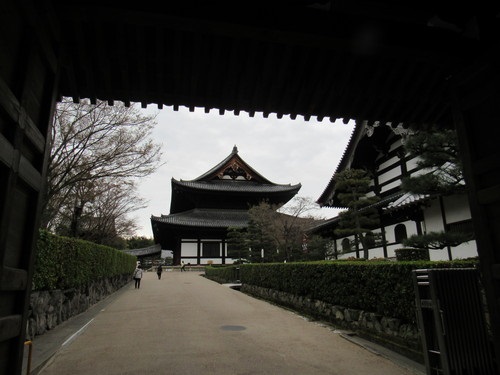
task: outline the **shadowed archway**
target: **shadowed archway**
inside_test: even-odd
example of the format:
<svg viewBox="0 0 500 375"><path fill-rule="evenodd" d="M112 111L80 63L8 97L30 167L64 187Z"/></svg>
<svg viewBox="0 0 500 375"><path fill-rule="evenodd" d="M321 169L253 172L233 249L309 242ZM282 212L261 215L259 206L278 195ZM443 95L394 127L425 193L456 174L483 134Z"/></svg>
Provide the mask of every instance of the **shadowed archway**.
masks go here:
<svg viewBox="0 0 500 375"><path fill-rule="evenodd" d="M413 2L402 4L382 0L338 2L317 0L230 2L225 0L161 3L147 0L129 4L116 1L71 2L56 0L6 0L0 7L0 44L3 52L0 59L0 374L20 374L23 342L34 257L33 251L40 215L39 198L43 190L52 112L59 98L67 95L77 101L81 98L147 105L153 103L166 110L201 107L207 111L246 111L252 116L256 113L311 117L333 121L338 118L390 122L397 124L455 126L459 133L486 294L491 315L496 355L500 359L500 230L500 152L497 144L500 137L499 27L498 6L473 3L448 5L443 2Z"/></svg>

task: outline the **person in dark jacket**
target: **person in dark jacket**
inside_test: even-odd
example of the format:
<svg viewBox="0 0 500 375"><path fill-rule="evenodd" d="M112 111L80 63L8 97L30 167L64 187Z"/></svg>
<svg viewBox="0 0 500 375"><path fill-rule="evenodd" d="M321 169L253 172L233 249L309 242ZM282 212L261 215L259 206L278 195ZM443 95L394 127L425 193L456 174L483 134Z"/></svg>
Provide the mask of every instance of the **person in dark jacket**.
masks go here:
<svg viewBox="0 0 500 375"><path fill-rule="evenodd" d="M163 269L162 270L162 265L160 264L159 266L158 264L157 271L158 278L160 281L162 273Z"/></svg>

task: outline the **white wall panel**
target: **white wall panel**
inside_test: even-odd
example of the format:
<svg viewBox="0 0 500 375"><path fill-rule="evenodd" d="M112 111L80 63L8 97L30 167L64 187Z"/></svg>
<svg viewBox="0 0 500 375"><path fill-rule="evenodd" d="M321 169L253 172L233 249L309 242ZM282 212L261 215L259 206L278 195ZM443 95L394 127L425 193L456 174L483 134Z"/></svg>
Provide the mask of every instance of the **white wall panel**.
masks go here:
<svg viewBox="0 0 500 375"><path fill-rule="evenodd" d="M419 159L417 158L413 158L406 161L406 167L408 171L410 171L418 167L418 165L417 163Z"/></svg>
<svg viewBox="0 0 500 375"><path fill-rule="evenodd" d="M376 258L384 258L383 248L374 248L369 250L369 259ZM361 249L360 253L360 257L363 257L363 252Z"/></svg>
<svg viewBox="0 0 500 375"><path fill-rule="evenodd" d="M464 243L458 246L451 249L452 251L452 258L455 259L463 259L473 257L478 257L476 241L472 240L467 243Z"/></svg>
<svg viewBox="0 0 500 375"><path fill-rule="evenodd" d="M425 231L427 232L436 231L440 231L444 230L443 220L442 218L440 204L438 199L436 199L431 202L431 206L425 209L424 214Z"/></svg>
<svg viewBox="0 0 500 375"><path fill-rule="evenodd" d="M396 164L398 164L394 167L399 167L399 157L395 156L382 163L378 166L378 171L382 170Z"/></svg>
<svg viewBox="0 0 500 375"><path fill-rule="evenodd" d="M386 182L392 179L396 178L400 178L401 174L401 170L399 164L398 166L383 173L378 176L378 180L379 184L385 183Z"/></svg>
<svg viewBox="0 0 500 375"><path fill-rule="evenodd" d="M181 257L192 256L196 257L197 255L197 243L187 243L183 242L182 244L181 242Z"/></svg>
<svg viewBox="0 0 500 375"><path fill-rule="evenodd" d="M212 262L212 264L222 264L222 259L220 258L203 258L200 260L202 264L209 264L207 263Z"/></svg>
<svg viewBox="0 0 500 375"><path fill-rule="evenodd" d="M401 139L397 139L396 141L392 143L390 147L389 152L391 152L403 146L402 145Z"/></svg>
<svg viewBox="0 0 500 375"><path fill-rule="evenodd" d="M397 180L389 184L382 187L381 188L381 193L385 192L394 188L396 188L400 186L401 182L400 180Z"/></svg>
<svg viewBox="0 0 500 375"><path fill-rule="evenodd" d="M468 199L466 194L446 197L444 199L444 203L446 215L446 219L447 223L450 223L467 220L471 219L471 216Z"/></svg>

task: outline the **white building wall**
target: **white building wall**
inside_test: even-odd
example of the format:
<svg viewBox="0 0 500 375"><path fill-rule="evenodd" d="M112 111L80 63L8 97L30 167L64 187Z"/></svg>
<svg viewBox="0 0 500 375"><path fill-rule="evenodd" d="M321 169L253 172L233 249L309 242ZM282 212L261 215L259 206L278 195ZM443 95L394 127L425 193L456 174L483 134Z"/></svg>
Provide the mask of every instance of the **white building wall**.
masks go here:
<svg viewBox="0 0 500 375"><path fill-rule="evenodd" d="M396 225L400 224L404 224L406 228L407 235L408 237L412 235L417 234L417 226L415 222L410 220L391 225L386 226L385 228L385 232L386 240L387 244L391 244L395 243L396 240L395 235L395 229ZM398 247L402 247L402 244L397 244Z"/></svg>
<svg viewBox="0 0 500 375"><path fill-rule="evenodd" d="M455 195L443 198L446 215L446 219L447 223L452 223L471 219L470 207L469 206L468 199L466 194L462 194L458 195Z"/></svg>
<svg viewBox="0 0 500 375"><path fill-rule="evenodd" d="M395 244L391 245L387 245L387 257L391 259L394 258L395 260L396 256L395 250L399 249L402 247L401 244Z"/></svg>
<svg viewBox="0 0 500 375"><path fill-rule="evenodd" d="M471 242L461 244L461 245L452 248L452 253L453 259L464 259L472 257L476 257L478 256L477 249L477 245L475 240L469 241Z"/></svg>
<svg viewBox="0 0 500 375"><path fill-rule="evenodd" d="M468 203L466 194L453 196L444 197L443 202L445 209L446 223L452 223L472 219ZM424 229L425 233L436 232L444 230L444 225L439 200L437 199L432 201L431 207L427 208L424 212L425 225ZM476 242L476 240L471 241L451 248L452 259L461 259L478 256ZM449 256L446 248L441 250L429 250L430 259L434 261L443 260L449 260Z"/></svg>
<svg viewBox="0 0 500 375"><path fill-rule="evenodd" d="M224 251L224 256L227 256L227 243L222 244L222 239L200 239L201 245L200 263L207 264L210 260L214 264L222 264L222 254ZM181 257L185 264L190 263L193 265L197 264L198 260L197 258L198 252L198 248L197 239L181 239ZM203 243L214 242L219 243L219 258L209 258L203 257ZM226 264L232 264L234 260L230 258L226 258L225 261Z"/></svg>
<svg viewBox="0 0 500 375"><path fill-rule="evenodd" d="M478 256L477 251L476 243L474 240L467 243L465 243L451 249L453 259L461 259ZM397 224L386 226L385 231L387 258L395 258L396 256L395 250L405 247L400 243L395 243L395 234L394 230ZM430 250L430 260L434 261L445 260L449 260L447 248L442 250ZM342 249L342 239L336 239L336 241L338 252L338 259L345 259L356 256L356 252L352 251L348 253L341 253ZM408 237L418 234L417 231L417 224L413 221L406 221L401 223L405 225ZM384 258L383 246L380 247L369 249L369 259L376 258ZM432 222L440 223L436 217L429 217L429 222L434 223ZM428 227L428 231L437 231L437 229L432 227ZM363 252L360 247L359 253L361 258L363 256ZM374 233L381 233L380 229L378 230L374 230ZM352 236L347 238L351 241L355 238ZM431 207L434 214L436 211L435 207Z"/></svg>
<svg viewBox="0 0 500 375"><path fill-rule="evenodd" d="M392 165L397 164L398 168L399 166L399 157L395 156L382 163L378 166L377 171L380 171L391 166Z"/></svg>
<svg viewBox="0 0 500 375"><path fill-rule="evenodd" d="M424 218L423 229L424 233L440 231L443 231L444 229L443 219L441 213L441 209L439 199L434 199L431 203L430 207L426 208L424 211Z"/></svg>
<svg viewBox="0 0 500 375"><path fill-rule="evenodd" d="M418 158L412 158L408 160L407 159L406 166L407 170L410 171L411 171L417 168L418 166L417 161L418 163ZM411 175L417 176L419 173L415 173Z"/></svg>
<svg viewBox="0 0 500 375"><path fill-rule="evenodd" d="M181 245L181 257L187 257L192 256L196 257L197 255L197 243L190 243L182 242Z"/></svg>
<svg viewBox="0 0 500 375"><path fill-rule="evenodd" d="M401 182L401 180L396 180L391 183L382 187L381 188L381 193L383 193L394 188L396 188L400 186Z"/></svg>
<svg viewBox="0 0 500 375"><path fill-rule="evenodd" d="M443 198L447 224L471 219L470 209L468 204L467 195L457 195ZM433 231L437 232L444 230L444 226L441 207L438 199L432 200L430 206L424 209L424 220L422 223L422 232L427 233ZM396 156L381 163L376 170L380 171L394 165L394 167L378 176L378 182L381 185L390 180L401 176L401 169L398 163L400 159ZM453 259L461 259L477 256L477 249L475 240L468 243L462 244L451 249ZM395 243L395 236L394 229L397 224L386 226L385 231L387 254L388 258L395 258L395 250L404 246L399 243ZM430 260L449 260L448 252L446 248L443 250L430 250ZM337 239L336 244L339 255L338 255L339 260L357 256L355 251L348 253L342 253L342 239ZM408 237L417 234L417 224L413 221L406 221L401 223L405 225ZM399 187L402 179L398 179L387 185L381 187L381 193ZM412 158L406 162L406 167L409 172L417 168L419 158ZM378 248L370 249L369 258L383 257L383 246ZM400 140L391 144L390 151L394 150L401 146ZM430 172L427 170L418 170L412 173L412 176L416 176ZM366 195L371 196L375 194L371 192ZM362 249L359 249L360 256L362 256ZM348 239L353 240L352 236Z"/></svg>
<svg viewBox="0 0 500 375"><path fill-rule="evenodd" d="M209 264L207 263L216 264L222 264L222 259L220 258L202 258L201 262L204 264Z"/></svg>
<svg viewBox="0 0 500 375"><path fill-rule="evenodd" d="M389 149L389 152L391 152L401 147L402 146L402 142L401 139L397 139L396 141L392 143Z"/></svg>
<svg viewBox="0 0 500 375"><path fill-rule="evenodd" d="M378 178L379 185L380 185L392 179L400 177L401 173L401 170L399 165L398 165L393 168L379 175ZM400 179L396 180L399 181L399 180Z"/></svg>
<svg viewBox="0 0 500 375"><path fill-rule="evenodd" d="M451 248L452 256L452 260L458 259L462 259L477 256L477 249L475 246L475 240L473 244L466 245L462 244L457 247ZM449 261L449 256L448 251L445 247L445 249L435 250L429 250L430 261Z"/></svg>
<svg viewBox="0 0 500 375"><path fill-rule="evenodd" d="M418 234L418 230L417 226L418 224L414 221L408 221L404 223L406 224L407 236L409 237L413 235L417 235Z"/></svg>
<svg viewBox="0 0 500 375"><path fill-rule="evenodd" d="M232 264L238 259L227 258L227 243L222 243L222 239L217 240L211 239L201 239L201 254L200 263L203 264L211 263L214 264L222 264L222 253L224 253L225 260L225 264ZM189 263L192 265L196 265L198 261L197 256L197 240L193 239L182 239L181 246L181 256L182 260L185 264ZM216 257L211 258L203 257L203 244L208 242L219 242L219 256L221 257L215 258Z"/></svg>
<svg viewBox="0 0 500 375"><path fill-rule="evenodd" d="M394 229L395 225L392 225L385 227L385 238L387 243L393 243L395 240Z"/></svg>
<svg viewBox="0 0 500 375"><path fill-rule="evenodd" d="M192 265L197 265L197 259L196 257L194 258L182 258L182 261L187 265L189 262Z"/></svg>
<svg viewBox="0 0 500 375"><path fill-rule="evenodd" d="M383 248L374 248L369 250L369 259L376 258L384 258L384 255ZM362 253L362 250L361 251Z"/></svg>

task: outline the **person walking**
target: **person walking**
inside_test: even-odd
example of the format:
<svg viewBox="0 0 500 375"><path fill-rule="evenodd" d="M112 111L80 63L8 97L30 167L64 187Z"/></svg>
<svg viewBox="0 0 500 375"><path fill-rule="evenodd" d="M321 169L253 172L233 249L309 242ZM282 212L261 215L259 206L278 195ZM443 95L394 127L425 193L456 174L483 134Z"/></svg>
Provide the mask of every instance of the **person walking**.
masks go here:
<svg viewBox="0 0 500 375"><path fill-rule="evenodd" d="M138 289L140 288L140 285L143 274L143 271L139 265L138 265L134 271L133 276L135 283L135 288Z"/></svg>
<svg viewBox="0 0 500 375"><path fill-rule="evenodd" d="M181 272L185 271L185 266L186 266L183 260L181 263Z"/></svg>
<svg viewBox="0 0 500 375"><path fill-rule="evenodd" d="M161 279L162 271L163 271L162 266L160 263L157 268L157 273L159 281Z"/></svg>

